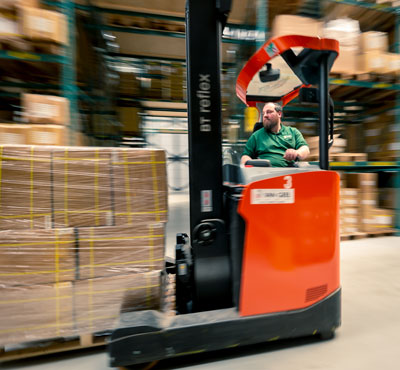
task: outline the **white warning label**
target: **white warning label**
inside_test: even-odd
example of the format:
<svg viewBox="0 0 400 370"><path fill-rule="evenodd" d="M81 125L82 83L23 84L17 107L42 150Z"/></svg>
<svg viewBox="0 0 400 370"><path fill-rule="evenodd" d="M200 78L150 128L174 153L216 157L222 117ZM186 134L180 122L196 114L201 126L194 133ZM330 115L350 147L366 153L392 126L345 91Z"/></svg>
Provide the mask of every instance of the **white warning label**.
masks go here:
<svg viewBox="0 0 400 370"><path fill-rule="evenodd" d="M291 204L295 202L294 189L251 189L251 204Z"/></svg>

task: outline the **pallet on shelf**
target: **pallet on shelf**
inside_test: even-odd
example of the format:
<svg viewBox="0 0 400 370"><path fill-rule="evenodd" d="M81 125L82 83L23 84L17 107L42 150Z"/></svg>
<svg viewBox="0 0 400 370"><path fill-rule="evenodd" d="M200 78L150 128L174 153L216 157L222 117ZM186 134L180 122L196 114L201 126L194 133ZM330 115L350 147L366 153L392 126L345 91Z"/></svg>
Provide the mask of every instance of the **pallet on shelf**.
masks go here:
<svg viewBox="0 0 400 370"><path fill-rule="evenodd" d="M340 239L341 241L354 240L366 238L367 234L363 232L354 232L352 233L344 233L340 235Z"/></svg>
<svg viewBox="0 0 400 370"><path fill-rule="evenodd" d="M367 153L331 153L330 152L329 157L331 161L340 162L346 162L363 161L367 161Z"/></svg>

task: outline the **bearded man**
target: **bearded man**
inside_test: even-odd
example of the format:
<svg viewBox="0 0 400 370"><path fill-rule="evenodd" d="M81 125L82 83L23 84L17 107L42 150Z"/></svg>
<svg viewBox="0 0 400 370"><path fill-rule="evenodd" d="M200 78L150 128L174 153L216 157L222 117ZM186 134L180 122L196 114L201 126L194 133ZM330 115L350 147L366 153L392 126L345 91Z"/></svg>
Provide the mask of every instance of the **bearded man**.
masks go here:
<svg viewBox="0 0 400 370"><path fill-rule="evenodd" d="M282 108L280 104L269 102L264 105L262 114L263 120L263 127L252 134L247 142L241 158L241 164L245 164L248 160L255 159L266 159L270 161L272 167L285 167L292 166L295 160L305 160L310 153L308 145L299 130L293 127L283 125L281 121L282 117Z"/></svg>

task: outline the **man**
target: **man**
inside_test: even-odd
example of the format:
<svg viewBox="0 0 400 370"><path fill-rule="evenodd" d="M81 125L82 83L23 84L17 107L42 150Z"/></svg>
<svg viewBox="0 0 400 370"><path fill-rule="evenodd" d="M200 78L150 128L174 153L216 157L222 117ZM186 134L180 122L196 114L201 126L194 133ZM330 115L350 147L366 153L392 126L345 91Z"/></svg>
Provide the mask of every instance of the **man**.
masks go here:
<svg viewBox="0 0 400 370"><path fill-rule="evenodd" d="M263 128L254 132L248 140L241 159L241 164L245 164L246 161L253 159L269 159L272 167L286 167L291 165L296 159L301 160L306 159L310 152L307 144L299 130L293 127L285 126L281 123L282 113L282 107L276 103L269 102L264 105L263 110Z"/></svg>

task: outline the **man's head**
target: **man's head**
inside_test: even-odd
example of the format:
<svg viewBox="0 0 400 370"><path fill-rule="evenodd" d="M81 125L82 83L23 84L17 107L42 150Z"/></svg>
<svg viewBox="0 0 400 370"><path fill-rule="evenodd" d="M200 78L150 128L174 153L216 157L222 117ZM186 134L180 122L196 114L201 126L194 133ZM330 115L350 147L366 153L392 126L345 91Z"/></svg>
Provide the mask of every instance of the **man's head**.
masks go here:
<svg viewBox="0 0 400 370"><path fill-rule="evenodd" d="M279 131L281 122L282 112L282 106L277 103L269 102L264 105L263 110L262 116L263 118L263 125L265 130L270 132L274 132L276 133Z"/></svg>

